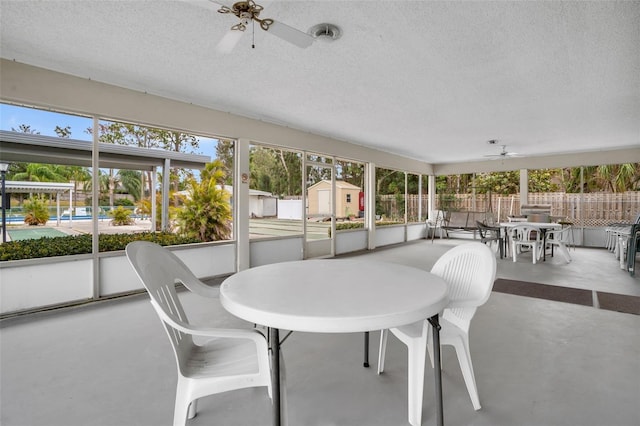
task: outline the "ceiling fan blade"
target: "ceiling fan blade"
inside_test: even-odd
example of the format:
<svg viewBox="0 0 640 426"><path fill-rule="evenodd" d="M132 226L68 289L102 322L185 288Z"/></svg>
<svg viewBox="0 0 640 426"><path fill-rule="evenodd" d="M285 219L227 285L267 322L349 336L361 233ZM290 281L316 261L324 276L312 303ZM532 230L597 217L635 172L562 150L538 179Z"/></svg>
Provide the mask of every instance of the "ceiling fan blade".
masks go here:
<svg viewBox="0 0 640 426"><path fill-rule="evenodd" d="M502 152L504 153L496 154L489 154L483 155L483 157L493 159L506 158L521 157L521 155L517 153L509 152Z"/></svg>
<svg viewBox="0 0 640 426"><path fill-rule="evenodd" d="M242 36L244 35L244 32L239 30L229 30L219 42L216 46L215 50L220 53L226 54L231 52L237 44Z"/></svg>
<svg viewBox="0 0 640 426"><path fill-rule="evenodd" d="M274 21L268 28L267 32L272 34L290 43L302 48L307 48L316 40L310 35L280 22L274 20Z"/></svg>

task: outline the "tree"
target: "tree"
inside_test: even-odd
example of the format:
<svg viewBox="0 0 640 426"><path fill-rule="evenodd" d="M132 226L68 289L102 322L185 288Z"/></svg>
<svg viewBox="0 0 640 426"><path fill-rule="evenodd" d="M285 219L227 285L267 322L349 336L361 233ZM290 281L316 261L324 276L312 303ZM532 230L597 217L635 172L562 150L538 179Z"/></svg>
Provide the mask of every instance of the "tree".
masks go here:
<svg viewBox="0 0 640 426"><path fill-rule="evenodd" d="M216 148L216 158L222 162L226 176L225 185L233 185L234 156L234 149L235 145L233 140L225 139L219 139Z"/></svg>
<svg viewBox="0 0 640 426"><path fill-rule="evenodd" d="M141 199L142 179L141 181L142 172L133 170L128 170L120 169L118 173L120 183L125 191L133 197L135 202L139 201Z"/></svg>
<svg viewBox="0 0 640 426"><path fill-rule="evenodd" d="M12 127L11 130L15 132L18 132L32 134L40 134L40 132L34 129L32 129L30 125L22 124L20 125L19 125L18 129L16 129Z"/></svg>
<svg viewBox="0 0 640 426"><path fill-rule="evenodd" d="M270 192L279 196L296 195L301 195L302 170L300 153L284 150L257 146L252 148L250 152L250 188ZM314 182L325 177L318 176Z"/></svg>
<svg viewBox="0 0 640 426"><path fill-rule="evenodd" d="M140 147L147 148L156 148L178 152L194 152L199 146L199 140L196 136L180 132L142 126L127 123L113 122L105 122L100 122L98 127L99 141L102 143L107 143ZM180 190L180 182L193 176L192 172L183 170L170 171L170 183L175 192ZM151 172L145 172L146 176L140 175L140 180L144 179L148 186L147 191L150 195L153 190L152 185ZM92 134L93 130L89 128L86 133ZM112 171L108 174L114 177L116 173ZM135 198L139 192L134 195Z"/></svg>
<svg viewBox="0 0 640 426"><path fill-rule="evenodd" d="M181 233L187 236L195 237L204 242L229 239L231 235L231 222L232 216L229 193L224 188L225 175L224 170L224 165L219 159L207 164L201 172L201 181L199 182L192 178L189 182L189 195L184 201L183 208L178 211L178 220Z"/></svg>
<svg viewBox="0 0 640 426"><path fill-rule="evenodd" d="M72 181L74 185L74 195L73 193L74 201L73 205L77 205L77 200L79 184L84 189L90 186L91 178L91 174L87 168L79 166L64 166L64 174L68 180Z"/></svg>
<svg viewBox="0 0 640 426"><path fill-rule="evenodd" d="M580 192L581 190L585 192L596 192L600 191L613 192L635 191L640 190L640 163L626 163L622 164L593 166L584 167L582 173L584 184L581 189L581 168L564 168L562 174L563 182L567 192Z"/></svg>
<svg viewBox="0 0 640 426"><path fill-rule="evenodd" d="M364 169L363 164L350 162L349 161L337 160L337 178L344 181L352 184L362 189L364 188Z"/></svg>
<svg viewBox="0 0 640 426"><path fill-rule="evenodd" d="M61 138L70 138L71 136L71 131L70 126L65 126L67 127L61 128L62 127L56 125L54 132Z"/></svg>
<svg viewBox="0 0 640 426"><path fill-rule="evenodd" d="M67 182L66 171L63 166L37 163L26 163L24 170L13 174L12 179L19 181L48 182Z"/></svg>

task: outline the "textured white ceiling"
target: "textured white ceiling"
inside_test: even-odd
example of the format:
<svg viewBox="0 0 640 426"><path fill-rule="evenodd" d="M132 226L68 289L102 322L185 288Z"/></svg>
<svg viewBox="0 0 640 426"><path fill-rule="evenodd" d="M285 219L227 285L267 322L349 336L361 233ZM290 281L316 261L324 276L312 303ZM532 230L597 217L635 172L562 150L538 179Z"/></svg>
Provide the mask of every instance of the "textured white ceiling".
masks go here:
<svg viewBox="0 0 640 426"><path fill-rule="evenodd" d="M252 35L248 30L231 54L219 54L214 47L236 20L233 16L216 13L217 5L205 0L165 1L55 1L0 0L0 54L3 58L280 124L433 163L473 161L500 150L500 146L489 146L486 141L493 138L524 156L640 146L640 1L473 1L264 1L263 17L270 17L304 31L318 23L329 22L340 26L344 35L334 43L320 40L303 50L257 28L255 32L255 49L251 49Z"/></svg>

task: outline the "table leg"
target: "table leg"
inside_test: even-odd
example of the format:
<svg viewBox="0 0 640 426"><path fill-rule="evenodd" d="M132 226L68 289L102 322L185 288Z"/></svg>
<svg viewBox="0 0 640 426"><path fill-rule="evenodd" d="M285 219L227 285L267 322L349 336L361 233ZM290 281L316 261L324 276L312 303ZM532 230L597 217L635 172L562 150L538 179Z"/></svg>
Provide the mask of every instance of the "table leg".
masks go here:
<svg viewBox="0 0 640 426"><path fill-rule="evenodd" d="M282 426L281 415L281 403L280 374L280 350L279 329L275 328L269 328L269 349L271 360L271 373L272 391L273 413L273 426Z"/></svg>
<svg viewBox="0 0 640 426"><path fill-rule="evenodd" d="M444 423L443 418L443 405L442 384L441 357L440 338L439 334L440 328L438 315L437 314L428 319L432 327L433 335L434 370L436 391L437 426L443 426Z"/></svg>
<svg viewBox="0 0 640 426"><path fill-rule="evenodd" d="M369 362L369 347L370 331L369 333L368 331L364 333L364 361L363 365L366 369L370 367Z"/></svg>

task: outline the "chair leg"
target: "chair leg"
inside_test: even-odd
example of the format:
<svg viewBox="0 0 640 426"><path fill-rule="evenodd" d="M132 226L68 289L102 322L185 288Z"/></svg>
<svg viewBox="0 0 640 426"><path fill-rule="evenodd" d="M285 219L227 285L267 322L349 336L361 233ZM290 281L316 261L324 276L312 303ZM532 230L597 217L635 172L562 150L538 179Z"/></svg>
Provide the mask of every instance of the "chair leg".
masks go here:
<svg viewBox="0 0 640 426"><path fill-rule="evenodd" d="M432 333L433 333L431 326L427 330L427 351L429 358L431 367L433 368L434 366L434 362L433 343L433 337Z"/></svg>
<svg viewBox="0 0 640 426"><path fill-rule="evenodd" d="M377 374L381 374L384 370L384 366L386 353L386 349L388 334L388 329L383 329L385 330L381 330L379 350Z"/></svg>
<svg viewBox="0 0 640 426"><path fill-rule="evenodd" d="M561 243L557 244L558 249L564 258L567 263L571 262L572 259L569 253L568 249L564 243Z"/></svg>
<svg viewBox="0 0 640 426"><path fill-rule="evenodd" d="M177 395L176 398L174 411L174 415L173 426L184 426L186 423L187 417L190 411L191 404L187 401L185 401L183 395Z"/></svg>
<svg viewBox="0 0 640 426"><path fill-rule="evenodd" d="M474 408L476 411L481 409L472 363L469 350L468 337L466 336L458 336L452 343L456 351L457 356L463 376L470 398Z"/></svg>
<svg viewBox="0 0 640 426"><path fill-rule="evenodd" d="M180 376L178 379L176 394L173 425L176 426L184 426L187 420L196 416L197 412L197 399L194 399L193 390L191 386L191 382L187 379Z"/></svg>
<svg viewBox="0 0 640 426"><path fill-rule="evenodd" d="M408 415L409 423L413 426L421 426L422 405L424 385L424 374L426 358L426 338L414 339L408 347Z"/></svg>
<svg viewBox="0 0 640 426"><path fill-rule="evenodd" d="M197 413L197 400L193 400L189 406L187 416L188 419L191 419L195 417Z"/></svg>

